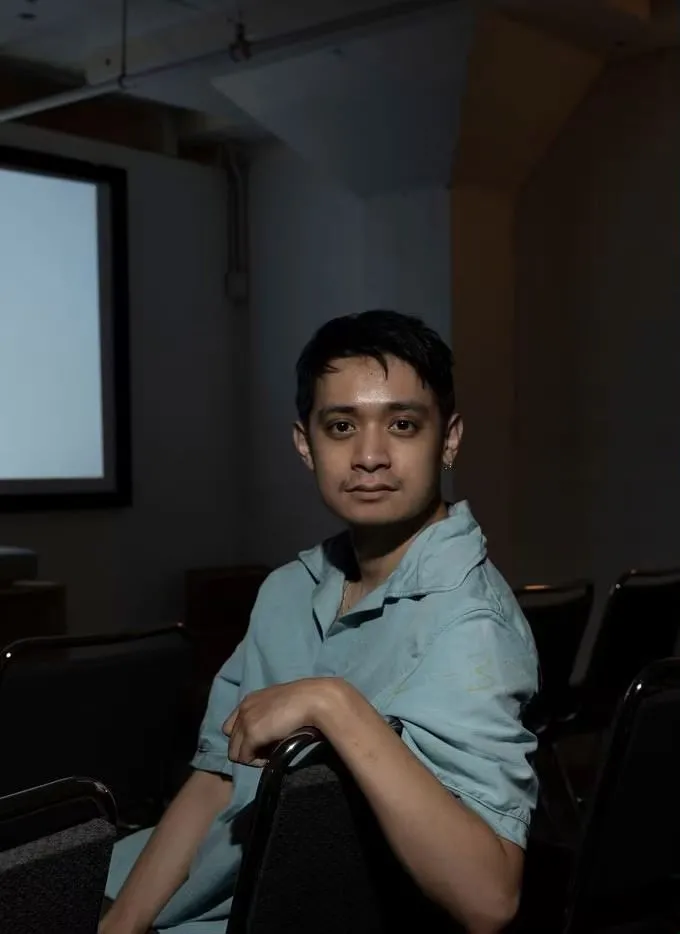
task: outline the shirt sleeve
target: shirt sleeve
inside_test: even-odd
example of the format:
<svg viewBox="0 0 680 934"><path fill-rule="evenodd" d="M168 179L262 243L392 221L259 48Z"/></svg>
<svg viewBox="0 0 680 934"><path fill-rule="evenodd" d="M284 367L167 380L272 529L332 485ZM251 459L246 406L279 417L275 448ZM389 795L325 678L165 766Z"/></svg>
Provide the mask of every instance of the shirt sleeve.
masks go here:
<svg viewBox="0 0 680 934"><path fill-rule="evenodd" d="M197 750L190 766L197 770L232 776L232 764L228 758L229 740L222 730L222 726L239 703L239 691L243 675L244 653L244 642L241 642L232 655L224 664L213 681L205 714L200 728Z"/></svg>
<svg viewBox="0 0 680 934"><path fill-rule="evenodd" d="M475 612L455 621L436 638L416 668L403 683L389 707L389 713L399 718L404 726L403 738L411 750L450 791L479 816L501 837L525 848L531 817L537 799L537 780L530 760L536 747L536 737L522 724L522 713L538 687L538 664L533 642L500 616Z"/></svg>

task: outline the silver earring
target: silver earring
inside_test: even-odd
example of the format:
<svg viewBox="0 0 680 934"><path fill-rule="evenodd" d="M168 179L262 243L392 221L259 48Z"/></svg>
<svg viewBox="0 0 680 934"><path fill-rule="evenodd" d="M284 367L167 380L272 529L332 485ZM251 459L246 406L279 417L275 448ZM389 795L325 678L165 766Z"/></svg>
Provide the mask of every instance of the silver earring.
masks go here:
<svg viewBox="0 0 680 934"><path fill-rule="evenodd" d="M453 462L445 462L443 466L444 471L449 471L453 470L454 465Z"/></svg>

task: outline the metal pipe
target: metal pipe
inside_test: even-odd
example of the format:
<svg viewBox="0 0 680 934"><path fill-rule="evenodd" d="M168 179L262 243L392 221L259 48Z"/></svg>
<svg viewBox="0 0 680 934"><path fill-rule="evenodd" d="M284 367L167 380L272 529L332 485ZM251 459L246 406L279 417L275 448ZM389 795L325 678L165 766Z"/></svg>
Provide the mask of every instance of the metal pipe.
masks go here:
<svg viewBox="0 0 680 934"><path fill-rule="evenodd" d="M450 5L459 0L408 0L362 13L349 15L282 35L253 42L251 46L253 54L275 52L290 46L314 42L335 34L377 25L382 22L407 17ZM0 110L0 123L3 123L104 96L113 93L126 91L138 80L156 76L165 72L224 58L227 49L200 54L188 59L167 63L134 73L125 75L93 85L88 85L15 106Z"/></svg>
<svg viewBox="0 0 680 934"><path fill-rule="evenodd" d="M124 90L124 84L121 79L117 78L99 84L76 88L52 95L48 97L28 102L0 111L0 123L23 118L38 113L55 109L106 95L117 91Z"/></svg>
<svg viewBox="0 0 680 934"><path fill-rule="evenodd" d="M228 207L229 227L227 283L229 297L236 306L246 306L248 302L249 286L248 263L248 166L234 146L224 146L222 149L224 166L228 177Z"/></svg>

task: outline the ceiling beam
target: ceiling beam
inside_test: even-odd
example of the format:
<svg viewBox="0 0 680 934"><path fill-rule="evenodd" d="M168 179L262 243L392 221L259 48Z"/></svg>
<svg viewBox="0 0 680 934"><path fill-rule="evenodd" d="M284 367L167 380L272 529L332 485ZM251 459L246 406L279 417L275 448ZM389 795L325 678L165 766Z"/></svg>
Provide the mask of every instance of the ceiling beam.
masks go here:
<svg viewBox="0 0 680 934"><path fill-rule="evenodd" d="M417 15L420 7L425 14L431 9L457 0L323 0L301 0L285 3L274 0L251 5L245 3L244 22L246 35L256 54L278 52L306 41L314 42L314 32L328 44L342 37L343 32L363 28L378 28L384 23L404 17ZM210 11L179 24L149 31L142 35L130 37L126 47L127 70L131 74L163 68L176 63L179 68L184 62L224 52L226 58L236 35L233 10L227 6L226 10ZM98 83L120 75L122 63L122 49L119 41L95 50L84 64L88 83Z"/></svg>
<svg viewBox="0 0 680 934"><path fill-rule="evenodd" d="M227 50L234 37L233 25L223 13L213 13L190 20L185 24L166 27L129 40L126 49L126 67L129 74L133 76L137 73L164 68L174 63L178 63ZM120 76L123 68L121 43L98 48L85 62L84 67L87 84L97 84Z"/></svg>
<svg viewBox="0 0 680 934"><path fill-rule="evenodd" d="M59 109L36 113L17 122L59 132L107 142L140 150L173 154L176 147L176 133L174 129L177 112L171 108L125 97L121 95L77 103ZM0 63L0 109L9 108L73 89L73 82L40 75L6 63Z"/></svg>

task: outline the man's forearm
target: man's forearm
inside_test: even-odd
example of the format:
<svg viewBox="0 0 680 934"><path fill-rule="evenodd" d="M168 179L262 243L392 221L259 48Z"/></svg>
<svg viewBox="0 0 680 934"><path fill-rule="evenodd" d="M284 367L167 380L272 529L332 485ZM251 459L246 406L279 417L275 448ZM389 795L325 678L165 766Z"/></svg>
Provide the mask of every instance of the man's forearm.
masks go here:
<svg viewBox="0 0 680 934"><path fill-rule="evenodd" d="M371 706L349 686L339 685L337 696L320 709L317 723L350 770L373 810L394 852L424 891L474 934L491 934L502 929L514 915L519 895L523 858L519 848L500 839L484 821L458 801L424 766Z"/></svg>
<svg viewBox="0 0 680 934"><path fill-rule="evenodd" d="M157 916L187 877L192 862L214 819L230 802L232 791L231 781L215 774L194 772L167 810L130 873L118 897L100 925L100 934L144 934L152 925Z"/></svg>

